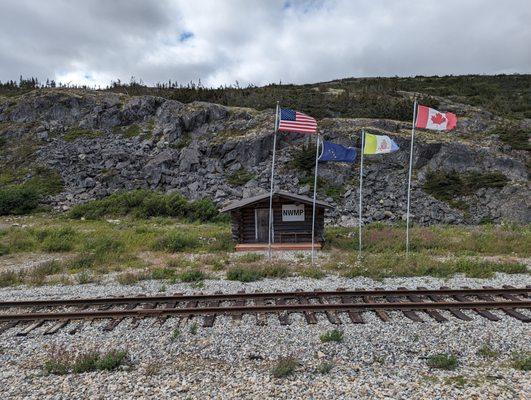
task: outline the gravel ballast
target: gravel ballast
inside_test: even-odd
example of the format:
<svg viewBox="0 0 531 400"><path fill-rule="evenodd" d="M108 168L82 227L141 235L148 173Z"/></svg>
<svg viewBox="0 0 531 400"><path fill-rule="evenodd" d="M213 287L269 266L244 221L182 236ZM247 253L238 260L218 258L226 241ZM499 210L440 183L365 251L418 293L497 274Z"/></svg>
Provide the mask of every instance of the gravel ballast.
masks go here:
<svg viewBox="0 0 531 400"><path fill-rule="evenodd" d="M42 335L48 323L32 332L26 337L16 337L17 328L0 335L0 392L2 399L85 399L174 398L267 399L282 398L345 399L368 398L395 399L468 398L525 399L531 392L530 373L512 368L513 353L522 354L531 348L531 337L529 326L498 311L493 311L502 321L491 322L470 311L464 312L474 319L470 322L460 321L443 311L449 322L438 323L423 314L424 323L414 323L397 312L390 313L392 321L384 324L374 313L364 313L365 324L351 324L343 314L341 326L332 325L324 315L318 314L318 324L308 325L301 314L290 315L291 325L281 326L276 316L269 315L265 326L256 324L256 317L247 315L235 322L231 317L218 317L213 328L203 328L201 318L183 321L173 318L160 325L153 319L142 320L136 329L131 329L129 320L123 321L111 333L100 330L105 322L86 323L76 335L69 335L66 328L53 335ZM261 281L246 284L221 280L208 280L200 290L189 284L170 284L158 281L145 281L129 287L113 283L27 288L5 288L0 290L0 300L112 296L139 294L203 293L247 291L302 290L349 288L439 287L448 286L452 288L511 285L519 287L531 284L530 276L497 274L493 279L475 279L460 277L444 280L427 277L387 279L380 283L366 278L350 279L331 277L319 280L300 278ZM43 369L44 360L59 349L76 352L118 349L128 350L128 363L114 371L49 376ZM458 358L458 368L449 371L428 367L427 358L438 353L453 354ZM298 363L293 374L282 378L273 378L271 371L281 357L292 356ZM343 342L322 343L319 335L336 328L343 331ZM496 352L490 356L478 355L478 349L487 346ZM316 371L326 362L333 366L327 374ZM180 335L173 337L178 328Z"/></svg>

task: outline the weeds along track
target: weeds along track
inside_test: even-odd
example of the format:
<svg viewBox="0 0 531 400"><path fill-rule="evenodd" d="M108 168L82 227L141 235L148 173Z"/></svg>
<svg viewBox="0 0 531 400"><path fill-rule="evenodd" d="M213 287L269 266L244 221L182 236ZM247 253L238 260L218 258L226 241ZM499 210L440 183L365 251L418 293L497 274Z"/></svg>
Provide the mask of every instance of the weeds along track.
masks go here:
<svg viewBox="0 0 531 400"><path fill-rule="evenodd" d="M531 287L519 288L505 286L501 288L484 287L477 289L466 288L454 289L443 287L439 289L428 289L420 287L416 289L399 288L395 290L376 289L372 290L348 290L340 288L334 291L315 291L231 293L149 296L12 301L0 302L0 334L15 328L17 336L25 336L37 329L45 334L51 334L64 330L72 334L78 332L84 324L99 320L106 320L102 325L102 331L111 331L123 322L134 328L146 317L161 325L169 318L188 319L201 316L203 327L212 327L218 315L231 315L236 321L246 314L255 315L257 324L267 324L267 314L275 314L282 325L290 325L290 314L301 312L308 324L318 323L318 316L324 315L331 324L339 325L345 323L364 324L366 313L375 313L383 322L389 322L396 311L415 323L431 320L443 323L452 318L472 322L471 313L492 321L501 321L498 311L526 323L531 321L531 302L529 298Z"/></svg>

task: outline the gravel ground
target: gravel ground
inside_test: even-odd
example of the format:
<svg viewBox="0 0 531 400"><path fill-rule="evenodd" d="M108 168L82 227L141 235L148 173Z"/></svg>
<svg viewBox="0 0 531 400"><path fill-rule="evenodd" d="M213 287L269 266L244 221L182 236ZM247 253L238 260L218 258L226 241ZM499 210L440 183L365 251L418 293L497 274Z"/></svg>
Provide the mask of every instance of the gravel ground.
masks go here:
<svg viewBox="0 0 531 400"><path fill-rule="evenodd" d="M101 322L88 324L76 335L61 332L48 336L41 335L47 324L25 337L16 337L14 328L0 336L0 393L2 399L118 399L141 398L172 399L176 398L263 399L289 398L320 399L459 399L466 398L531 399L531 373L512 369L510 361L513 352L529 351L531 336L528 325L495 311L502 321L493 323L466 310L474 322L460 321L443 312L450 322L437 323L424 316L425 323L413 323L398 313L391 313L392 322L384 323L371 313L363 314L367 324L353 325L343 319L344 340L340 343L322 343L318 336L335 327L321 314L316 325L307 325L302 315L292 315L290 326L281 326L275 316L269 316L265 326L257 325L255 316L245 316L239 322L227 317L218 317L213 328L201 328L201 319L182 321L171 319L161 326L144 319L136 329L129 329L130 321L124 321L111 333L102 333ZM462 286L479 287L483 285L500 286L505 284L520 286L531 284L530 276L497 274L495 278L486 280L459 277L443 280L428 277L395 279L376 282L366 278L349 279L334 277L318 280L295 278L247 283L209 280L200 290L184 283L171 285L149 280L132 286L121 286L114 283L28 288L5 288L0 290L0 299L57 298L183 292L247 291L334 289L338 287L355 288L438 287L442 285L458 288ZM81 352L96 349L127 349L128 365L114 372L98 372L60 376L45 374L42 369L43 360L57 348ZM452 353L458 357L459 367L453 371L430 369L425 358L436 353ZM279 358L292 355L300 362L294 374L285 378L272 378L271 369ZM500 353L487 358L476 353L485 344ZM334 364L329 374L317 373L316 368L325 361ZM175 328L182 333L176 340L171 339ZM198 324L197 334L192 333L190 327Z"/></svg>

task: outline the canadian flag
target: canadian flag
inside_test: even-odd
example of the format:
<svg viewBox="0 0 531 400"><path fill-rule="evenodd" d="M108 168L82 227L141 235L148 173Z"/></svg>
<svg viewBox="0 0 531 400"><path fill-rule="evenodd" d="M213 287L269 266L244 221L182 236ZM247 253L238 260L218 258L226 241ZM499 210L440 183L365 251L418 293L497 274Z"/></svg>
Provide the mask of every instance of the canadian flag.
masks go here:
<svg viewBox="0 0 531 400"><path fill-rule="evenodd" d="M428 107L427 106L419 105L417 110L416 127L418 128L436 130L446 130L448 131L453 129L456 127L457 119L456 115L452 113L448 112L444 113Z"/></svg>

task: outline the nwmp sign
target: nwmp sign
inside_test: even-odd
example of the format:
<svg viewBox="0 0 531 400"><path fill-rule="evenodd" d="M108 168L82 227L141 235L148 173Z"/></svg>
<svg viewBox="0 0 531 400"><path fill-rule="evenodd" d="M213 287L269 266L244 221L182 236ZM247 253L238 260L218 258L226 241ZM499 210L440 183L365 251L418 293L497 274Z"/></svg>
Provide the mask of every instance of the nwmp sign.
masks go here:
<svg viewBox="0 0 531 400"><path fill-rule="evenodd" d="M299 205L291 204L282 204L282 221L305 221L305 208L304 204Z"/></svg>

